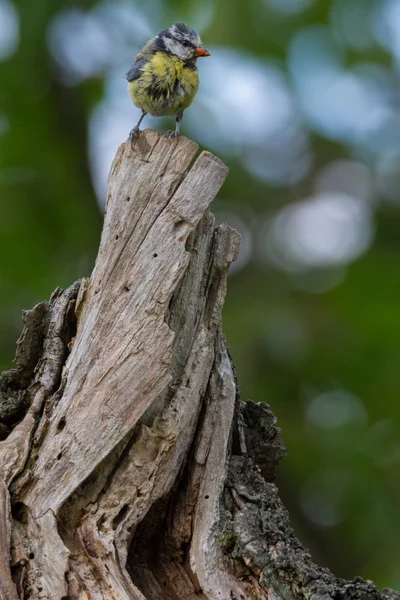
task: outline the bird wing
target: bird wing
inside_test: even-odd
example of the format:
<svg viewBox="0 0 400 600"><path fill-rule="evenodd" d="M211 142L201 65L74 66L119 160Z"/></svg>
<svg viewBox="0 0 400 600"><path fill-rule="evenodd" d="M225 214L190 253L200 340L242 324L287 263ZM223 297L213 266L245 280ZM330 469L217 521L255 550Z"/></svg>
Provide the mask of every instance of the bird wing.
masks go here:
<svg viewBox="0 0 400 600"><path fill-rule="evenodd" d="M139 60L138 60L131 66L129 70L126 74L125 77L128 82L135 80L139 78L142 72L142 69L147 62L149 62L145 59L143 58Z"/></svg>

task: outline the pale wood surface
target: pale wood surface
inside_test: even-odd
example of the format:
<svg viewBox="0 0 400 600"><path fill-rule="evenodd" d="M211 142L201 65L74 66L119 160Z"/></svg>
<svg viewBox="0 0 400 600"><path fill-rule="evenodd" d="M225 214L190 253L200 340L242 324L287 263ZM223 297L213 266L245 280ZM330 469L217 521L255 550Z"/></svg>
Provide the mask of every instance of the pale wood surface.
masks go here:
<svg viewBox="0 0 400 600"><path fill-rule="evenodd" d="M222 332L221 321L229 264L237 257L240 236L225 223L216 228L209 207L228 175L226 166L209 152L198 154L198 146L188 138L170 139L146 129L132 148L122 143L111 168L104 226L93 276L53 294L49 302L43 302L24 314L24 330L17 347L16 368L0 376L0 434L5 438L0 443L0 600L30 599L69 600L252 600L358 598L369 600L398 600L400 595L390 589L380 594L370 582L340 580L316 565L294 535L274 482L276 467L285 452L276 420L267 406L240 402L232 361Z"/></svg>

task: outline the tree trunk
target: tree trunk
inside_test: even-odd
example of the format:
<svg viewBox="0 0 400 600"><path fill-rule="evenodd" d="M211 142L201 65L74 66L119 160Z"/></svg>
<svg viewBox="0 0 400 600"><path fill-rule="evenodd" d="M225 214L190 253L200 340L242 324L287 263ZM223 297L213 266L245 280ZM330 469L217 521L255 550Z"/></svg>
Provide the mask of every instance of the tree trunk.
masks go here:
<svg viewBox="0 0 400 600"><path fill-rule="evenodd" d="M312 599L400 599L400 593L388 590L380 594L371 582L338 580L326 569L316 566L294 535L274 483L276 466L285 453L277 423L268 406L240 402L234 370L221 328L221 312L226 290L227 269L238 252L239 235L225 224L216 228L208 207L228 174L222 161L205 151L191 165L199 147L184 136L175 141L146 129L132 149L127 142L119 148L111 170L104 226L95 268L90 279L76 283L66 290L57 289L49 300L24 313L24 329L17 346L16 369L3 373L0 382L0 537L0 599L29 599L239 600Z"/></svg>

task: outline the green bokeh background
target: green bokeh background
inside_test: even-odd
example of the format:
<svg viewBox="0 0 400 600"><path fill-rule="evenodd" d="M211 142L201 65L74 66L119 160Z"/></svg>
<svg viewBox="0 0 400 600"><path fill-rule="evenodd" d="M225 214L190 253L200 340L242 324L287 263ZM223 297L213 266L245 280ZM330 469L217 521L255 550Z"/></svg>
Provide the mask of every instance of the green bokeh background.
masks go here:
<svg viewBox="0 0 400 600"><path fill-rule="evenodd" d="M365 252L345 264L302 269L293 274L257 257L258 222L312 193L315 173L331 161L347 159L365 163L374 177L374 162L350 140L328 139L303 118L314 157L313 165L299 182L277 186L256 178L245 169L239 157L217 150L232 172L215 204L216 213L236 213L247 226L252 251L247 262L231 274L224 316L224 328L236 366L243 398L268 402L277 416L290 454L280 466L279 485L299 538L310 549L316 561L331 568L339 576L351 578L357 575L374 580L377 585L400 589L400 276L400 205L378 189L375 194L374 239ZM59 75L62 68L49 50L48 31L53 19L63 10L92 11L97 2L57 0L13 3L19 18L19 40L14 52L0 61L0 116L6 124L0 131L0 368L10 367L21 325L21 311L48 297L56 286L64 287L91 272L101 232L102 215L92 182L88 140L89 123L93 109L104 98L107 69L72 83ZM343 3L327 0L304 1L301 11L292 0L293 11L280 11L269 0L222 0L202 3L209 16L201 34L207 48L227 47L266 60L274 59L286 73L290 41L302 30L317 24L332 29L334 9ZM386 67L394 82L393 106L400 108L397 66L393 55L380 44L341 47L346 66L367 62ZM203 8L193 2L173 0L160 2L154 30L183 18L196 27ZM124 2L137 11L145 10L145 2ZM354 20L354 37L359 35L366 23ZM364 0L371 14L383 3ZM132 55L142 41L132 40ZM326 290L315 292L321 280ZM343 419L334 420L344 407ZM336 285L324 285L332 277Z"/></svg>

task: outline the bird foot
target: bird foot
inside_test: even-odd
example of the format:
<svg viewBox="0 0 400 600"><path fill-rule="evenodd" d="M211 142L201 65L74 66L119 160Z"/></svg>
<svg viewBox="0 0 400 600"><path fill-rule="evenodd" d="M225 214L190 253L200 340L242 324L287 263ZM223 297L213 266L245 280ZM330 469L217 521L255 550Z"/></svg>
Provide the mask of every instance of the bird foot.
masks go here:
<svg viewBox="0 0 400 600"><path fill-rule="evenodd" d="M168 137L172 138L176 138L179 137L179 132L178 132L175 130L168 130L165 135Z"/></svg>
<svg viewBox="0 0 400 600"><path fill-rule="evenodd" d="M136 126L130 131L129 135L129 139L132 147L133 143L138 136L139 132L139 128L140 127Z"/></svg>

